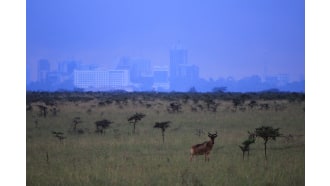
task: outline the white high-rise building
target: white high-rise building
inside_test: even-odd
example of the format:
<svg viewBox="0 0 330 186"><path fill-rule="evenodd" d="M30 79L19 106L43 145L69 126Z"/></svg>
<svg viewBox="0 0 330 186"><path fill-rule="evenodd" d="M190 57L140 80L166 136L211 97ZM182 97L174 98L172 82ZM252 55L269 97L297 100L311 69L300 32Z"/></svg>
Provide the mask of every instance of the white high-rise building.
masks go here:
<svg viewBox="0 0 330 186"><path fill-rule="evenodd" d="M81 88L89 90L125 90L128 88L129 84L129 74L127 70L75 70L74 73L74 86L77 88Z"/></svg>

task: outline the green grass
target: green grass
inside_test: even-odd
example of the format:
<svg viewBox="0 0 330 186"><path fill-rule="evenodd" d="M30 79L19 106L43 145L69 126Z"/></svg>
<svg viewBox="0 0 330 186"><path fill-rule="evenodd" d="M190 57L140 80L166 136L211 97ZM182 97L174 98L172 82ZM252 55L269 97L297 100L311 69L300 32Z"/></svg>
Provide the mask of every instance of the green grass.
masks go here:
<svg viewBox="0 0 330 186"><path fill-rule="evenodd" d="M305 122L304 103L286 103L286 109L276 112L272 110L268 111L252 110L233 112L227 109L230 102L220 102L220 107L216 113L203 111L195 112L190 111L190 103L184 104L182 113L170 114L166 111L167 102L159 100L152 102L153 106L149 108L139 105L134 105L130 102L121 108L113 104L105 106L98 106L97 99L89 102L75 104L68 102L58 102L59 113L55 116L49 115L45 118L38 116L37 103L33 103L33 111L27 111L26 167L26 183L33 186L42 185L231 185L305 185ZM257 139L256 143L251 145L250 158L243 161L241 149L237 146L246 139L248 130L252 131L262 125L267 125L275 128L279 127L282 134L290 134L294 136L292 140L288 141L283 138L268 142L268 160L265 161L262 139ZM210 155L210 161L205 163L203 155L196 157L193 162L189 161L189 150L192 145L208 140L207 134L200 136L195 135L195 131L198 127L208 132L218 132L214 147ZM94 122L103 119L107 119L114 122L104 135L94 133L95 127ZM132 126L127 122L127 118L136 112L141 112L147 115L137 125L136 134L132 134ZM80 135L70 133L73 118L77 116L81 117L82 123L77 126L90 131ZM165 142L163 145L160 129L153 129L154 122L171 120L170 128L165 131ZM66 138L62 143L51 134L52 130L65 132ZM34 125L37 118L39 126ZM92 109L90 113L86 113L88 109Z"/></svg>

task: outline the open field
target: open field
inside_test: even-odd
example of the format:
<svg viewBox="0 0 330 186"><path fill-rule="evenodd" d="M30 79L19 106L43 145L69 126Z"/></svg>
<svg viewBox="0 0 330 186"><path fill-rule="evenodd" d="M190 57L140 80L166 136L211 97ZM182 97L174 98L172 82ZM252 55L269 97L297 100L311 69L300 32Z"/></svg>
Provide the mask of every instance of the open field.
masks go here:
<svg viewBox="0 0 330 186"><path fill-rule="evenodd" d="M200 97L182 94L178 97L169 95L165 98L160 96L151 96L142 94L132 95L123 98L117 95L73 94L64 94L59 97L49 94L40 96L36 93L27 93L26 130L26 181L27 185L163 185L294 185L305 185L305 104L303 100L281 99L262 99L245 96L245 100L234 107L232 99L223 99L213 96ZM260 137L251 146L249 158L242 159L242 150L237 146L247 139L247 131L252 131L263 125L279 128L284 137L279 137L274 141L269 141L267 150L268 160L265 160L263 141ZM210 157L210 162L204 162L204 156L198 156L190 163L190 146L209 140L206 132L218 132ZM102 133L96 133L95 122L105 119L114 122ZM165 142L163 143L160 129L152 127L158 122L171 121L170 126L165 132ZM126 119L138 112L147 115L137 122L135 134L132 126ZM181 104L179 112L172 111L169 106L173 102ZM65 139L60 140L53 135L52 131L63 132ZM81 121L74 131L73 122L75 117L79 117ZM252 108L247 105L253 100L258 104ZM46 107L47 111L44 116L40 105ZM204 100L213 100L210 103ZM261 106L268 104L267 108ZM216 109L211 108L216 105Z"/></svg>

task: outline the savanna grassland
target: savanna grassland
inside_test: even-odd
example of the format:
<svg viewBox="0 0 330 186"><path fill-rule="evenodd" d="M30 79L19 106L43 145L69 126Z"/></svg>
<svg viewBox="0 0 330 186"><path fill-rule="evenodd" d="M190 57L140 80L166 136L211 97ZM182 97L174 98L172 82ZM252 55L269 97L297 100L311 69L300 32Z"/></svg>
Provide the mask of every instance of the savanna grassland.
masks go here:
<svg viewBox="0 0 330 186"><path fill-rule="evenodd" d="M243 185L247 186L266 185L305 185L305 109L304 94L290 93L252 93L248 94L234 93L96 93L59 93L27 92L26 131L26 183L33 186L56 185L172 185ZM265 160L263 138L258 138L250 147L250 155L243 160L241 149L237 146L249 137L247 131L253 132L259 126L270 126L280 129L281 136L269 141L267 145L267 160ZM204 162L204 156L197 156L190 162L190 146L209 140L207 136L208 132L217 132L218 136L211 152L209 162ZM142 113L146 116L137 122L134 134L133 126L127 119L136 113ZM155 122L170 121L170 127L165 130L163 143L161 129L154 128ZM111 121L108 127L104 128L103 132L96 132L95 122L103 120ZM80 120L74 125L75 118Z"/></svg>

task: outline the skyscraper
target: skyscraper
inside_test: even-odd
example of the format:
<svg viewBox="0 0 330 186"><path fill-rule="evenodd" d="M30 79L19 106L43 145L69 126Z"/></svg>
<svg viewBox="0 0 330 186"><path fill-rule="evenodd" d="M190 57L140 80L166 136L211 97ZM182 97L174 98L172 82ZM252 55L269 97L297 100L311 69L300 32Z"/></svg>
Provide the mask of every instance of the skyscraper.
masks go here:
<svg viewBox="0 0 330 186"><path fill-rule="evenodd" d="M187 54L187 50L183 49L180 45L176 45L173 49L170 50L170 88L171 90L180 91L186 91L194 85L198 79L199 73L199 69L198 67L194 65L188 64Z"/></svg>
<svg viewBox="0 0 330 186"><path fill-rule="evenodd" d="M176 45L171 51L170 49L170 74L171 80L174 80L182 77L181 70L180 72L180 67L181 65L185 65L188 63L187 60L187 50L184 49L180 46Z"/></svg>

